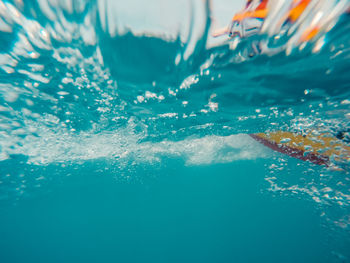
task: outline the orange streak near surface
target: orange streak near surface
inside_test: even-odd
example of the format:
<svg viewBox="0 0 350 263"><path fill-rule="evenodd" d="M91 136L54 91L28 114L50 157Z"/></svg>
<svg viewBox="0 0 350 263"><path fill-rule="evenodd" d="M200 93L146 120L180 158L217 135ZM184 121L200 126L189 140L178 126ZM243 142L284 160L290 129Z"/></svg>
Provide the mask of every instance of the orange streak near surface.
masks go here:
<svg viewBox="0 0 350 263"><path fill-rule="evenodd" d="M268 0L264 0L254 9L256 10L249 10L249 7L252 1L247 1L246 8L247 11L245 11L238 13L234 16L232 20L235 21L239 21L239 22L245 19L246 18L261 18L263 19L267 17L268 11L267 6Z"/></svg>
<svg viewBox="0 0 350 263"><path fill-rule="evenodd" d="M293 23L298 19L307 7L311 1L312 0L302 0L292 8L290 12L289 11L288 19Z"/></svg>
<svg viewBox="0 0 350 263"><path fill-rule="evenodd" d="M309 41L315 37L316 36L317 36L320 31L320 28L319 27L315 27L311 29L306 31L307 32L304 32L301 38L301 41L305 42Z"/></svg>
<svg viewBox="0 0 350 263"><path fill-rule="evenodd" d="M268 10L266 9L262 9L264 10L248 11L236 14L233 18L232 20L235 21L241 21L245 19L246 18L266 18L267 14L268 14Z"/></svg>

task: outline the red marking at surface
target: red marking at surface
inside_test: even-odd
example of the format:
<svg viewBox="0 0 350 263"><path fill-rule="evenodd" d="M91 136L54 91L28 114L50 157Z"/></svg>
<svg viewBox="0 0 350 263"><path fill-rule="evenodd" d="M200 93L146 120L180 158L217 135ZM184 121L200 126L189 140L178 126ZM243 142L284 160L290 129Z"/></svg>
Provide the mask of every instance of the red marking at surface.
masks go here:
<svg viewBox="0 0 350 263"><path fill-rule="evenodd" d="M267 8L267 6L268 0L263 0L256 9L257 10L262 10Z"/></svg>

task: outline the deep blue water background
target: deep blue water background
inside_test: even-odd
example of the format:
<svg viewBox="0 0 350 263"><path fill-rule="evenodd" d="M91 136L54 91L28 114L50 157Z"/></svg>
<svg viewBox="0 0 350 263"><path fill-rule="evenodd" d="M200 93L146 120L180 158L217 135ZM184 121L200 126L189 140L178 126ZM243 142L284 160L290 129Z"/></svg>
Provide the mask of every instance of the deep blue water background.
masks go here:
<svg viewBox="0 0 350 263"><path fill-rule="evenodd" d="M210 1L193 1L195 8L187 21L178 20L189 27L187 34L178 29L174 36L131 28L113 32L113 23L129 25L127 19L102 1L28 1L0 1L0 16L5 22L0 26L0 263L119 262L350 262L350 184L348 156L331 159L329 167L313 165L272 151L250 138L248 134L281 130L302 133L314 132L330 134L349 130L350 80L348 59L350 55L349 15L334 17L336 25L330 32L321 32L319 38L303 47L297 42L289 55L286 36L281 33L279 40L273 36L258 36L242 41L233 49L233 41L224 40L218 45L210 45L211 14ZM267 46L265 54L252 54L252 44L261 43ZM144 25L147 21L140 17L139 24ZM345 139L350 139L349 133L344 133Z"/></svg>

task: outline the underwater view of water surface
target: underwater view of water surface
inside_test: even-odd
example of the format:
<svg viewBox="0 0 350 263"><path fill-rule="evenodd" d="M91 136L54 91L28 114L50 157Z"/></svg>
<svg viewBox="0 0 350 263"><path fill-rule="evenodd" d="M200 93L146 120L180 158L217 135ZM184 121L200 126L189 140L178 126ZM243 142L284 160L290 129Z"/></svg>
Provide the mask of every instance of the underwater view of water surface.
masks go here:
<svg viewBox="0 0 350 263"><path fill-rule="evenodd" d="M0 5L0 263L111 262L202 262L350 262L350 14L350 0L275 1L191 0L128 0L1 0ZM243 10L243 14L231 20L234 14ZM268 2L265 10L259 5Z"/></svg>

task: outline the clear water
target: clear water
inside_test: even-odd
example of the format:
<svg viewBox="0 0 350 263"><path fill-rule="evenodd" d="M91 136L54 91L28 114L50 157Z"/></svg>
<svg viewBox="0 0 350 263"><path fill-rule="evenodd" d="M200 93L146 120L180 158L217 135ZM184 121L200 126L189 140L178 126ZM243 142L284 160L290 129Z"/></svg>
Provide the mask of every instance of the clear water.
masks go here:
<svg viewBox="0 0 350 263"><path fill-rule="evenodd" d="M296 132L314 130L323 133L334 133L349 129L349 60L350 53L349 16L340 13L349 6L348 1L317 1L316 7L308 12L305 20L287 32L278 28L278 11L266 21L267 29L259 36L237 43L233 40L211 38L213 11L223 2L183 1L130 1L134 8L117 1L17 1L0 1L0 262L289 262L350 262L350 181L348 160L333 160L329 167L315 165L274 152L250 138L250 133L284 130ZM321 13L324 28L316 39L305 45L298 41L298 36ZM263 54L252 54L252 46L259 42L264 48Z"/></svg>

